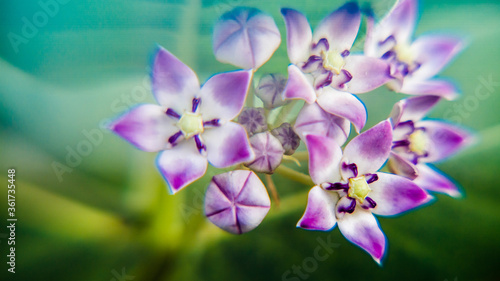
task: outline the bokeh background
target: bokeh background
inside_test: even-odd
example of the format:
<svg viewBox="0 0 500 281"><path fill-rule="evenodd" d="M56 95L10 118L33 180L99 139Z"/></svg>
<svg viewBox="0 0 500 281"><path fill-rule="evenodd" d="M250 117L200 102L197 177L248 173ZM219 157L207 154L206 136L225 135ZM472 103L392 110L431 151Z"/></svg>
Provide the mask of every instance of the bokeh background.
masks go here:
<svg viewBox="0 0 500 281"><path fill-rule="evenodd" d="M216 170L211 169L203 179L174 196L170 196L154 163L156 154L139 151L104 128L109 120L136 104L154 102L149 87L149 62L156 43L162 45L195 70L202 82L216 72L235 69L215 60L211 47L211 33L215 20L224 12L241 5L256 7L272 15L281 31L283 43L272 58L259 72L286 72L287 63L284 23L279 13L280 7L289 6L305 12L313 26L332 10L344 3L338 0L327 1L157 0L62 0L47 13L37 0L1 1L0 39L0 280L146 280L499 280L500 226L499 203L500 139L500 4L496 1L451 0L421 1L421 14L416 34L439 31L462 35L468 40L468 47L440 74L455 81L464 94L454 102L444 101L429 115L433 118L447 118L476 131L478 143L437 166L462 186L465 196L458 200L441 195L429 206L396 218L378 218L389 242L385 263L381 268L364 252L344 239L337 229L327 233L306 231L294 228L305 207L309 186L273 175L281 198L280 208L274 207L256 230L241 236L228 235L206 221L202 209L204 189ZM16 168L16 274L7 273L7 168ZM367 128L387 117L395 101L403 97L382 88L360 97L368 107L369 119ZM335 245L326 260L312 263L315 248L321 245L319 240L330 241ZM376 14L381 17L393 4L393 0L371 1ZM295 266L304 267L302 276L292 272ZM362 31L356 49L361 51ZM25 27L35 21L39 26Z"/></svg>

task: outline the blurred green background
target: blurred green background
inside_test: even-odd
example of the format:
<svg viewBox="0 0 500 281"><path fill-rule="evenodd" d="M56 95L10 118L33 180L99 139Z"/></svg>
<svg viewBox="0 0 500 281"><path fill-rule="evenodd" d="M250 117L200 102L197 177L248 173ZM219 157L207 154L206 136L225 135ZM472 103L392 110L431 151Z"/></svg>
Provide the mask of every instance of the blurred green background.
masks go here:
<svg viewBox="0 0 500 281"><path fill-rule="evenodd" d="M434 31L442 31L462 35L468 39L468 48L441 73L458 84L463 94L457 101L442 101L429 117L451 119L477 132L478 144L436 166L462 185L465 196L458 200L439 195L431 205L400 217L378 219L389 243L383 267L377 266L367 254L344 239L337 229L327 233L306 231L294 228L305 207L309 186L290 181L278 175L273 176L282 199L280 208L273 207L259 228L241 236L229 235L208 223L201 212L204 189L216 171L211 169L203 179L174 196L168 195L164 182L154 164L155 153L141 152L103 128L109 120L136 104L154 102L149 87L148 64L156 43L164 46L192 68L202 81L217 72L235 69L215 61L211 47L211 33L215 20L224 12L241 5L255 7L272 14L282 34L282 44L273 57L258 73L286 71L287 63L284 24L279 12L280 7L289 6L305 12L313 26L344 1L335 1L149 0L63 0L47 14L38 1L9 1L0 3L0 181L3 185L0 203L0 280L146 280L279 280L296 266L302 267L303 276L293 273L284 277L294 280L499 280L500 226L499 204L500 136L500 4L496 1L451 0L423 1L417 35ZM16 274L7 273L7 168L16 168ZM367 128L387 117L395 101L404 97L381 88L372 93L360 96L368 108L369 118ZM325 261L311 262L315 249L321 244L318 239L336 244ZM371 2L377 15L382 16L393 4L393 0ZM38 23L30 29L25 22Z"/></svg>

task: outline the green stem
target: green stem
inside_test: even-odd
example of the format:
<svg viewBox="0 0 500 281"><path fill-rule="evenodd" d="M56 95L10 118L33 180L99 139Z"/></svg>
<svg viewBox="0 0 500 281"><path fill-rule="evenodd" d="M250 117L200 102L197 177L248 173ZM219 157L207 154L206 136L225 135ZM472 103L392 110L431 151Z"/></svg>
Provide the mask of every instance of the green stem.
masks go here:
<svg viewBox="0 0 500 281"><path fill-rule="evenodd" d="M314 184L310 176L294 170L285 166L281 165L274 171L277 173L283 176L293 180L304 184L310 186L314 186Z"/></svg>
<svg viewBox="0 0 500 281"><path fill-rule="evenodd" d="M308 161L308 156L309 158L308 151L298 151L294 153L293 156L295 158L299 161Z"/></svg>

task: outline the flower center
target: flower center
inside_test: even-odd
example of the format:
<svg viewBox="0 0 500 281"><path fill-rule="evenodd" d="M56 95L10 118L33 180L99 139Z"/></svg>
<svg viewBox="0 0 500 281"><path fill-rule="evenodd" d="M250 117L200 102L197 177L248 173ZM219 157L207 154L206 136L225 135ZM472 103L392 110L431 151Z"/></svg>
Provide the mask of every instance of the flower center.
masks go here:
<svg viewBox="0 0 500 281"><path fill-rule="evenodd" d="M182 116L177 124L185 138L187 139L195 135L197 135L203 132L204 130L203 124L203 120L200 114L188 112L185 112Z"/></svg>
<svg viewBox="0 0 500 281"><path fill-rule="evenodd" d="M411 134L408 138L409 142L409 148L410 150L418 155L425 155L426 153L426 149L430 140L423 130L417 130Z"/></svg>
<svg viewBox="0 0 500 281"><path fill-rule="evenodd" d="M361 204L362 204L367 196L371 190L366 180L364 175L356 177L350 178L349 178L348 182L349 180L348 186L349 184L348 196L352 198L358 199Z"/></svg>
<svg viewBox="0 0 500 281"><path fill-rule="evenodd" d="M413 54L412 54L410 46L406 43L400 43L394 46L394 50L396 54L398 60L407 64L408 65L412 65L413 63Z"/></svg>
<svg viewBox="0 0 500 281"><path fill-rule="evenodd" d="M336 75L339 75L341 70L345 66L345 62L343 56L338 52L334 50L330 50L328 51L323 51L322 50L321 55L323 59L323 67L327 70L332 71L336 73Z"/></svg>

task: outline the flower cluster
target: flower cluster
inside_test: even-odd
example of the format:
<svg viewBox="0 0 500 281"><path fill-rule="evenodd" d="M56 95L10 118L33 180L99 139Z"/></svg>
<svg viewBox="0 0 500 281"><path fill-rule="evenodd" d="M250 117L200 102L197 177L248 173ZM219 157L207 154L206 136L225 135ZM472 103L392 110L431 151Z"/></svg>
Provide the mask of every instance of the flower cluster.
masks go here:
<svg viewBox="0 0 500 281"><path fill-rule="evenodd" d="M212 223L229 232L239 234L250 231L259 225L270 210L271 202L267 189L273 194L273 203L278 203L277 191L270 175L286 170L285 176L309 177L315 185L309 190L307 206L296 227L311 230L329 231L337 225L344 236L370 254L376 262L381 263L386 247L386 239L374 215L393 216L424 205L433 199L431 192L444 193L455 197L460 195L459 187L429 164L449 157L470 144L472 136L464 129L440 120L428 120L424 117L442 98L454 99L458 90L448 81L434 77L465 45L460 38L441 35L422 36L412 41L417 13L417 0L401 0L378 22L369 11L363 13L356 3L347 3L325 17L312 32L305 14L287 7L281 10L286 28L287 53L291 63L288 67L288 77L278 73L258 75L257 69L269 60L281 42L281 35L272 17L254 8L236 8L223 15L215 25L213 36L213 50L217 60L245 69L215 74L201 86L195 72L165 49L158 47L152 66L152 91L159 105L147 104L139 105L119 117L111 124L110 129L141 150L158 153L157 165L172 195L205 175L208 165L231 170L213 177L207 189L205 199L205 214ZM367 120L367 108L355 95L369 92L383 85L396 92L413 95L396 103L389 118L362 132ZM360 29L363 15L367 20L364 53L356 53L351 50ZM308 160L309 176L282 165L285 161L299 162ZM348 142L352 123L357 135ZM260 99L247 98L250 92ZM266 179L265 186L257 174ZM307 151L300 147L302 141Z"/></svg>

